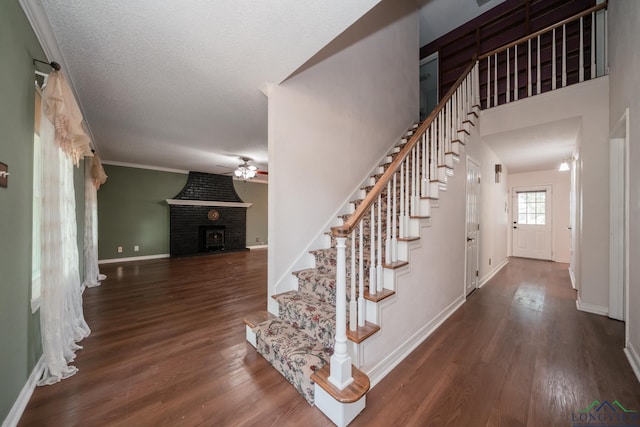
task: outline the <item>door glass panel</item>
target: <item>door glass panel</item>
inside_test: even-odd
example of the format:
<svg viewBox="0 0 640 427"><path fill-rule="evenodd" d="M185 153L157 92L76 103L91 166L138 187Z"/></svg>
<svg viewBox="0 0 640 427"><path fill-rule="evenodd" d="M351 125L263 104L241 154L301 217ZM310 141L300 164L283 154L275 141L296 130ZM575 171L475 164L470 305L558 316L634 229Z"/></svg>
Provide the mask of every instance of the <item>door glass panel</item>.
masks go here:
<svg viewBox="0 0 640 427"><path fill-rule="evenodd" d="M518 208L517 216L518 218L518 224L531 225L546 225L546 191L541 191L517 192Z"/></svg>

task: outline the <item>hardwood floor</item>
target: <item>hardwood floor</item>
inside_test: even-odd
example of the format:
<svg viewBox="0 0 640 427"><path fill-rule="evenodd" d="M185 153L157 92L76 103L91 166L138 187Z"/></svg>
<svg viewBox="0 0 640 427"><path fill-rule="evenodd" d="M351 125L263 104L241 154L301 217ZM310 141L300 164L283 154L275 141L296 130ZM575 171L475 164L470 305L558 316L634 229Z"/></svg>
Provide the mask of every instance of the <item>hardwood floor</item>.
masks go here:
<svg viewBox="0 0 640 427"><path fill-rule="evenodd" d="M83 342L74 364L81 370L76 375L57 384L36 389L21 420L20 426L175 426L331 426L331 422L312 406L244 340L243 315L266 308L266 250L170 260L158 260L100 266L108 278L100 287L85 290L84 299L85 316L93 332ZM488 285L474 292L459 310L367 395L367 409L351 424L355 426L571 426L571 414L597 400L619 400L627 409L640 410L640 386L622 353L624 326L621 322L577 311L566 265L514 258Z"/></svg>

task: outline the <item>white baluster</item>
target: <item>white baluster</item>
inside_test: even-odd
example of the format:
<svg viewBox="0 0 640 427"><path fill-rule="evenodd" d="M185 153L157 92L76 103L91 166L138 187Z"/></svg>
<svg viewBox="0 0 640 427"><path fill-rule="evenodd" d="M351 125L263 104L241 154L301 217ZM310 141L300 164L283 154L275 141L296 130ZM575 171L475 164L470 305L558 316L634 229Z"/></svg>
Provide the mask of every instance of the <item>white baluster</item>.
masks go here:
<svg viewBox="0 0 640 427"><path fill-rule="evenodd" d="M514 48L514 53L515 51L514 58L514 99L516 102L519 98L518 73L518 48L517 44Z"/></svg>
<svg viewBox="0 0 640 427"><path fill-rule="evenodd" d="M537 81L536 86L537 94L541 94L541 65L540 61L541 55L540 51L541 49L541 37L542 36L538 35L537 40L537 60L536 64L537 68Z"/></svg>
<svg viewBox="0 0 640 427"><path fill-rule="evenodd" d="M393 186L392 209L392 226L391 233L392 231L391 246L391 261L395 263L398 259L397 248L397 171L393 177L393 181L392 188Z"/></svg>
<svg viewBox="0 0 640 427"><path fill-rule="evenodd" d="M377 277L376 268L376 237L375 232L376 228L375 215L375 203L371 205L370 226L371 237L370 244L370 254L369 277L369 294L374 295L377 293L377 288L376 281Z"/></svg>
<svg viewBox="0 0 640 427"><path fill-rule="evenodd" d="M531 60L531 39L529 39L528 42L528 55L527 76L527 82L528 80L527 87L527 96L530 97L532 96L532 78L531 69L532 65Z"/></svg>
<svg viewBox="0 0 640 427"><path fill-rule="evenodd" d="M562 87L565 87L567 82L566 63L566 58L567 54L566 47L566 25L567 24L563 25L563 37L562 41L563 45L562 60Z"/></svg>
<svg viewBox="0 0 640 427"><path fill-rule="evenodd" d="M476 61L474 68L475 83L474 88L474 107L477 107L479 114L480 104L480 83L479 70L480 66L479 65L479 61Z"/></svg>
<svg viewBox="0 0 640 427"><path fill-rule="evenodd" d="M341 391L353 382L351 371L352 362L347 350L346 321L346 270L345 237L336 237L336 244L337 253L336 268L336 328L334 352L330 360L330 375L328 380Z"/></svg>
<svg viewBox="0 0 640 427"><path fill-rule="evenodd" d="M387 187L387 193L386 216L386 226L385 249L385 262L389 264L392 259L391 240L391 214L392 210L391 193L392 193L391 186L391 182L388 182Z"/></svg>
<svg viewBox="0 0 640 427"><path fill-rule="evenodd" d="M420 142L419 144L418 142L412 150L413 155L412 174L411 176L412 180L412 188L411 211L411 215L418 216L417 208L418 210L418 191L420 179L420 170L418 167Z"/></svg>
<svg viewBox="0 0 640 427"><path fill-rule="evenodd" d="M377 254L377 264L376 268L377 274L377 291L382 291L383 287L383 281L382 258L382 217L381 213L382 205L382 197L380 193L378 196L378 202L377 204L378 210L377 223L378 233L377 245L378 243ZM387 212L388 210L388 204L387 206Z"/></svg>
<svg viewBox="0 0 640 427"><path fill-rule="evenodd" d="M580 31L579 46L579 82L584 82L584 34L583 21L583 17L580 17L580 28L579 33Z"/></svg>
<svg viewBox="0 0 640 427"><path fill-rule="evenodd" d="M510 61L509 48L507 48L506 53L506 103L510 103Z"/></svg>
<svg viewBox="0 0 640 427"><path fill-rule="evenodd" d="M498 54L496 53L494 56L494 106L498 106L498 91L497 72L497 58Z"/></svg>
<svg viewBox="0 0 640 427"><path fill-rule="evenodd" d="M556 68L556 44L555 27L552 31L552 90L555 90L557 85L556 78L557 73Z"/></svg>
<svg viewBox="0 0 640 427"><path fill-rule="evenodd" d="M596 14L592 11L591 34L591 79L596 78L596 53L595 32L596 27L595 18ZM606 14L605 16L605 25L606 23ZM605 35L606 37L606 30Z"/></svg>
<svg viewBox="0 0 640 427"><path fill-rule="evenodd" d="M427 171L428 156L427 145L428 136L430 131L430 125L422 136L422 153L423 153L421 162L422 172L422 178L421 197L428 197L428 184L429 186Z"/></svg>
<svg viewBox="0 0 640 427"><path fill-rule="evenodd" d="M350 280L350 293L349 316L349 327L351 331L357 331L357 311L356 288L356 240L355 231L351 235L351 253L350 257L351 261Z"/></svg>
<svg viewBox="0 0 640 427"><path fill-rule="evenodd" d="M487 109L491 107L491 89L490 91L491 85L491 74L490 70L491 66L491 56L487 57L487 86L486 90L487 96L486 107Z"/></svg>
<svg viewBox="0 0 640 427"><path fill-rule="evenodd" d="M405 181L406 179L405 188L405 194L404 198L405 206L403 219L404 235L403 237L409 237L409 219L410 209L409 205L410 197L410 163L409 161L410 157L408 154L404 161L405 165Z"/></svg>
<svg viewBox="0 0 640 427"><path fill-rule="evenodd" d="M405 200L404 193L404 185L405 181L404 176L404 166L406 162L402 161L400 171L400 190L399 188L400 196L399 194L400 211L399 238L405 238L404 217L405 213L404 209L405 205L404 200Z"/></svg>
<svg viewBox="0 0 640 427"><path fill-rule="evenodd" d="M359 227L359 285L358 308L358 325L361 327L365 325L364 290L364 252L363 237L364 233L363 226L363 220L360 220Z"/></svg>

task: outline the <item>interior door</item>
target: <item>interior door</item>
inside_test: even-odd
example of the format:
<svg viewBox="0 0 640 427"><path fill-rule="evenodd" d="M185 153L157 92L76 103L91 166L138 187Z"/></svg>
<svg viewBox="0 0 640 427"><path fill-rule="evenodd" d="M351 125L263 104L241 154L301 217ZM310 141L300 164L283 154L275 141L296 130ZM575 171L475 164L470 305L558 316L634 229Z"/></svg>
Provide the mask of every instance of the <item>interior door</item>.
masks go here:
<svg viewBox="0 0 640 427"><path fill-rule="evenodd" d="M479 261L479 233L480 197L480 167L467 157L466 205L466 275L465 290L467 295L474 291L478 287Z"/></svg>
<svg viewBox="0 0 640 427"><path fill-rule="evenodd" d="M512 240L513 256L546 260L552 260L552 186L542 186L538 187L513 187L513 227Z"/></svg>

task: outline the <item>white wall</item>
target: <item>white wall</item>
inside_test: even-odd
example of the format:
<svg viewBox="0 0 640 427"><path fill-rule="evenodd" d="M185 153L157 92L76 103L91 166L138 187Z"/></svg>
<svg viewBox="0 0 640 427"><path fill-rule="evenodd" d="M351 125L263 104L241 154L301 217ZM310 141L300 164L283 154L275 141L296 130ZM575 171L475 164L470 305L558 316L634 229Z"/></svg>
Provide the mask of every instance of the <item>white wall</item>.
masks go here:
<svg viewBox="0 0 640 427"><path fill-rule="evenodd" d="M569 171L561 172L557 170L535 172L514 174L510 174L508 179L511 191L510 198L510 214L513 215L514 208L513 203L513 187L521 187L545 185L551 185L553 194L552 201L552 261L559 262L570 263L571 232L568 228L570 225L570 194L571 176ZM513 229L509 227L509 241L511 242ZM510 254L512 254L512 248L510 245Z"/></svg>
<svg viewBox="0 0 640 427"><path fill-rule="evenodd" d="M609 196L608 136L609 132L609 77L605 76L576 85L570 86L513 103L483 111L481 119L481 136L550 123L569 118L579 118L581 124L578 130L577 195L580 204L577 215L577 229L579 245L576 249L576 283L578 290L578 298L581 308L590 311L606 313L608 308L609 208L608 204Z"/></svg>
<svg viewBox="0 0 640 427"><path fill-rule="evenodd" d="M508 169L487 144L482 141L479 135L479 130L483 126L481 117L478 126L473 128L471 132L472 141L466 147L466 152L475 162L480 164L481 170L481 181L480 192L481 206L479 256L479 268L480 286L484 285L507 261L508 253L507 241L508 221L507 205L508 201ZM495 182L495 164L503 164L503 170L499 184Z"/></svg>
<svg viewBox="0 0 640 427"><path fill-rule="evenodd" d="M294 265L306 252L316 236L324 231L339 209L403 132L418 117L418 13L407 9L404 15L379 30L355 32L359 38L347 47L273 88L269 95L269 287L269 294L284 291L296 285L290 274Z"/></svg>
<svg viewBox="0 0 640 427"><path fill-rule="evenodd" d="M628 298L628 334L626 346L636 364L636 374L640 380L640 263L640 225L637 220L640 216L640 151L640 84L638 76L640 75L640 56L638 52L638 40L640 40L640 2L633 0L610 0L609 9L608 41L610 73L610 119L611 129L615 127L626 108L629 108L630 129L629 154L630 208L629 275L630 286Z"/></svg>

